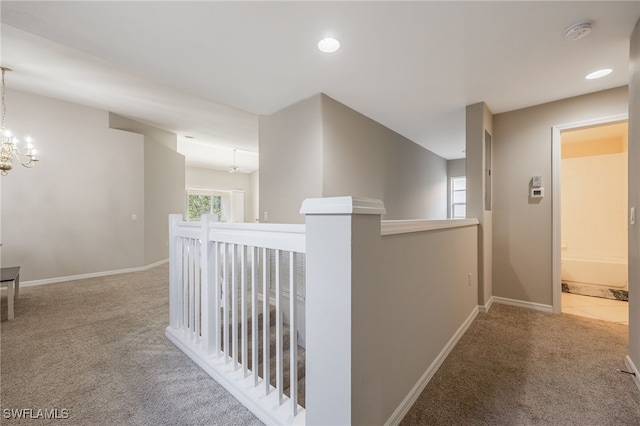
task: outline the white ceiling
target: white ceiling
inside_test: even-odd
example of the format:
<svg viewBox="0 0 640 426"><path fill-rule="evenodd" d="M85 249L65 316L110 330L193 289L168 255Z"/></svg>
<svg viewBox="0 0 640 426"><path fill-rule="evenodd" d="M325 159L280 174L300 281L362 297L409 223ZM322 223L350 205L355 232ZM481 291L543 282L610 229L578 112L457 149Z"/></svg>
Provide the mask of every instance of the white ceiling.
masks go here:
<svg viewBox="0 0 640 426"><path fill-rule="evenodd" d="M190 164L227 169L232 162L233 149L237 149L237 164L247 171L257 168L257 115L273 113L321 91L447 159L464 157L464 106L485 100L493 114L628 84L629 35L640 15L640 1L436 2L338 2L217 2L211 1L185 2L1 1L2 64L15 70L7 76L7 87L105 109L177 133L179 148ZM563 39L564 29L581 20L592 20L594 29L588 37L574 42ZM337 37L343 46L336 54L324 54L315 49L318 40L328 35ZM584 80L586 73L605 67L614 68L614 73L600 80Z"/></svg>

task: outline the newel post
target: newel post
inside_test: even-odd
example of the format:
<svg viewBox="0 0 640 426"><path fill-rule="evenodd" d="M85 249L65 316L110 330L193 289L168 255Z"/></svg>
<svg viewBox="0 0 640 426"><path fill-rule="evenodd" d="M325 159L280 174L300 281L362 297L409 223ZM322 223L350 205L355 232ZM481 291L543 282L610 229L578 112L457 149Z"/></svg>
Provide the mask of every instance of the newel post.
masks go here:
<svg viewBox="0 0 640 426"><path fill-rule="evenodd" d="M202 347L207 355L213 354L215 340L217 332L217 323L213 322L212 313L217 308L216 303L216 295L214 266L215 258L213 254L213 245L210 241L210 224L216 221L217 216L210 214L206 214L201 216L201 230L200 247L201 301L202 305L201 312L201 327Z"/></svg>
<svg viewBox="0 0 640 426"><path fill-rule="evenodd" d="M179 327L180 311L180 268L182 264L178 256L182 254L178 250L177 226L183 219L182 214L169 214L169 237L168 241L169 249L169 268L170 272L169 281L169 301L170 325L175 328Z"/></svg>
<svg viewBox="0 0 640 426"><path fill-rule="evenodd" d="M300 211L306 215L306 339L306 424L311 425L381 425L381 384L379 347L384 344L384 337L379 334L379 312L383 308L379 289L381 249L380 220L386 209L381 201L353 196L305 200Z"/></svg>

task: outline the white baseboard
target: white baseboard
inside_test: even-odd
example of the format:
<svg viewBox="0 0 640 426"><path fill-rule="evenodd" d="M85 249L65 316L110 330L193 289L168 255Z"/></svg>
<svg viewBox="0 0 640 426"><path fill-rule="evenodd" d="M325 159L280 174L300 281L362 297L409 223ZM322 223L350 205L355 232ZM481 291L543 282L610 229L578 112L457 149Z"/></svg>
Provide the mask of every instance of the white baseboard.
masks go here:
<svg viewBox="0 0 640 426"><path fill-rule="evenodd" d="M116 270L91 273L69 276L44 279L28 281L20 281L20 288L25 287L59 283L64 282L90 278L100 277L119 274L135 272L145 271L168 262L168 258L145 266Z"/></svg>
<svg viewBox="0 0 640 426"><path fill-rule="evenodd" d="M492 296L486 304L487 305L480 305L478 306L480 314L481 313L488 313L494 302L494 297Z"/></svg>
<svg viewBox="0 0 640 426"><path fill-rule="evenodd" d="M625 363L629 370L635 374L632 376L635 383L639 390L640 392L640 374L638 370L629 356L627 355L625 358Z"/></svg>
<svg viewBox="0 0 640 426"><path fill-rule="evenodd" d="M471 313L459 328L414 386L408 394L384 424L387 426L395 426L399 424L411 408L431 379L454 347L467 330L479 312L479 308L476 306Z"/></svg>
<svg viewBox="0 0 640 426"><path fill-rule="evenodd" d="M530 309L542 312L549 313L553 313L553 306L531 302L493 296L492 299L494 304L495 303L501 304L529 309Z"/></svg>

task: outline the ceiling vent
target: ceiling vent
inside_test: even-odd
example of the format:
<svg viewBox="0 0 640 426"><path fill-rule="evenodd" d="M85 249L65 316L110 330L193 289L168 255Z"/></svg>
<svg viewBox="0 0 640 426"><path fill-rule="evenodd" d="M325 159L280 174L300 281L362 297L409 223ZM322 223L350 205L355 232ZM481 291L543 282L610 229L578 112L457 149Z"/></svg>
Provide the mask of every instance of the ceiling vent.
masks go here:
<svg viewBox="0 0 640 426"><path fill-rule="evenodd" d="M575 24L571 26L566 29L564 34L566 40L573 41L578 40L587 36L591 32L592 28L592 23L588 21L583 21L585 22L580 22Z"/></svg>

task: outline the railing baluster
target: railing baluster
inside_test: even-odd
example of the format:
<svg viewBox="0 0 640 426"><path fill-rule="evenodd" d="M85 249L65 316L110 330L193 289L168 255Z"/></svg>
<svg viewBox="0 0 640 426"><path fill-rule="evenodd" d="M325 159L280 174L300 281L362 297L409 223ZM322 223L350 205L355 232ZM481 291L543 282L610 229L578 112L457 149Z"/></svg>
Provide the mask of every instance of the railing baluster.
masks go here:
<svg viewBox="0 0 640 426"><path fill-rule="evenodd" d="M199 240L194 240L195 249L194 258L194 334L197 339L200 339L201 335L201 324L200 309L202 301L201 300L201 270L200 266L201 262L201 245Z"/></svg>
<svg viewBox="0 0 640 426"><path fill-rule="evenodd" d="M229 362L229 309L230 305L229 296L228 256L228 244L223 242L222 247L223 276L222 280L223 286L223 324L222 333L225 362Z"/></svg>
<svg viewBox="0 0 640 426"><path fill-rule="evenodd" d="M212 353L213 342L215 338L215 330L211 324L214 306L215 306L214 297L213 279L212 274L214 270L212 255L212 249L213 243L209 242L207 237L201 243L201 318L200 323L203 349L208 356Z"/></svg>
<svg viewBox="0 0 640 426"><path fill-rule="evenodd" d="M181 328L188 329L188 294L189 272L189 239L184 239L184 249L182 255L182 261L184 265L183 272L182 292L183 296L182 301L183 303L181 319Z"/></svg>
<svg viewBox="0 0 640 426"><path fill-rule="evenodd" d="M276 386L278 393L278 401L281 406L283 399L283 344L282 321L282 310L281 301L282 295L280 271L281 269L281 250L275 250L275 283L276 323Z"/></svg>
<svg viewBox="0 0 640 426"><path fill-rule="evenodd" d="M289 385L290 393L290 397L292 404L292 413L294 417L297 414L298 398L298 377L297 366L298 362L297 345L297 298L296 265L297 256L295 252L289 252L289 296L290 304L289 309L290 317L289 321L290 337L290 381Z"/></svg>
<svg viewBox="0 0 640 426"><path fill-rule="evenodd" d="M265 383L265 394L269 395L270 391L270 323L269 300L270 291L269 290L270 268L270 253L269 249L263 248L263 328L263 379Z"/></svg>
<svg viewBox="0 0 640 426"><path fill-rule="evenodd" d="M222 288L221 275L220 260L221 256L220 251L220 243L214 241L213 246L213 287L214 285L213 321L212 328L213 326L214 349L216 357L220 355L221 347L221 341L223 334L221 331L221 319L220 315L222 307L221 299L222 297Z"/></svg>
<svg viewBox="0 0 640 426"><path fill-rule="evenodd" d="M194 294L195 272L195 254L196 248L194 239L190 239L190 259L189 290L189 328L192 338L194 335L194 307L195 301Z"/></svg>
<svg viewBox="0 0 640 426"><path fill-rule="evenodd" d="M247 377L248 351L247 345L248 343L248 331L247 300L247 288L246 257L247 247L243 244L241 247L241 260L240 264L241 270L241 313L241 323L242 341L241 339L242 357L243 377Z"/></svg>
<svg viewBox="0 0 640 426"><path fill-rule="evenodd" d="M252 299L251 303L252 311L252 369L254 381L254 387L258 387L258 377L259 379L258 370L259 357L258 338L258 315L259 311L258 304L258 291L257 287L258 285L257 274L259 266L258 261L259 252L257 247L252 247L251 252L251 289Z"/></svg>
<svg viewBox="0 0 640 426"><path fill-rule="evenodd" d="M232 304L231 302L232 324L232 353L234 370L238 369L238 317L237 313L238 309L238 303L237 298L238 294L237 253L238 246L235 244L231 244L231 296Z"/></svg>
<svg viewBox="0 0 640 426"><path fill-rule="evenodd" d="M215 330L212 326L211 321L213 312L214 304L213 272L215 269L212 256L214 243L211 243L209 233L210 227L209 225L213 219L211 215L204 215L201 220L200 253L199 259L201 263L200 274L200 330L202 347L206 355L211 355L213 344L215 337Z"/></svg>

